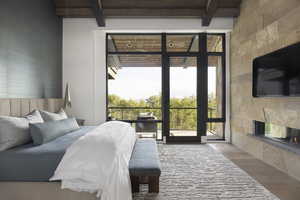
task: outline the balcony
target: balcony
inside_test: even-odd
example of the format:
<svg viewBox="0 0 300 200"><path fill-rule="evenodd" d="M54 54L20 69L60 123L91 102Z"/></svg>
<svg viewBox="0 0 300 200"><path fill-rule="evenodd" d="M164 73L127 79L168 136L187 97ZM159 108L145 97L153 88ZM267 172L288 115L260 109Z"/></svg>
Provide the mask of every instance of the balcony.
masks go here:
<svg viewBox="0 0 300 200"><path fill-rule="evenodd" d="M134 126L139 137L146 138L155 138L158 140L162 140L162 115L160 107L130 107L115 106L111 107L108 107L109 116L109 120L117 120L124 121L130 123ZM192 107L174 107L170 109L170 136L196 136L197 134L196 128L197 122L197 113L196 108ZM217 135L218 128L218 124L211 122L207 122L207 135L209 139L222 139L218 133ZM216 110L215 108L208 108L208 114L209 118L213 118L215 114ZM153 117L149 120L145 120L138 117L142 115L140 114L145 114L147 113ZM146 127L144 129L140 127Z"/></svg>

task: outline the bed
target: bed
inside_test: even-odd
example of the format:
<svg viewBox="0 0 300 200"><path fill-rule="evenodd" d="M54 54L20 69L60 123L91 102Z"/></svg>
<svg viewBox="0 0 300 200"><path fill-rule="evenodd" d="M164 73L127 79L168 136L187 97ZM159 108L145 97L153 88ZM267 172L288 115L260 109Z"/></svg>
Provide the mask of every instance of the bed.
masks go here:
<svg viewBox="0 0 300 200"><path fill-rule="evenodd" d="M41 154L46 146L41 146L40 148L32 148L32 144L28 144L2 153L0 160L1 173L0 190L0 199L15 200L21 200L25 199L36 200L51 200L55 199L60 200L96 200L96 195L85 192L75 192L67 189L61 190L61 182L49 182L49 180L45 181L50 175L50 171L53 170L55 164L50 165L45 163L45 168L41 170L25 161L23 162L16 161L16 157L21 156L21 154L25 154L32 159L44 159ZM54 112L63 106L63 99L0 99L0 115L11 116L23 116L31 111L38 109ZM68 137L73 138L67 142L62 139L55 141L47 146L53 148L51 159L57 162L64 152L66 147L74 140L87 131L90 127L83 127L82 129ZM13 171L7 168L12 168L5 162L16 162ZM6 181L9 179L13 179L15 181ZM16 154L11 158L11 154ZM34 177L35 181L30 180ZM60 148L55 149L58 145ZM30 170L25 170L30 167Z"/></svg>
<svg viewBox="0 0 300 200"><path fill-rule="evenodd" d="M37 146L31 143L15 147L4 151L0 151L0 189L1 199L27 199L36 200L40 199L75 200L90 200L97 199L95 194L84 192L77 192L66 189L62 190L60 185L65 182L49 182L50 178L57 173L59 167L68 153L71 151L69 147L73 144L85 141L82 136L90 135L91 132L96 132L99 127L95 126L83 126L78 129L44 144ZM149 177L149 192L158 192L159 187L160 165L155 141L138 141L126 139L122 143L131 142L131 147L130 154L128 153L129 170L131 177L133 177L132 187L134 192L138 192L139 177ZM22 116L30 111L37 109L46 110L52 112L59 109L62 104L62 100L58 99L0 99L0 115L17 116ZM123 131L118 127L109 127L110 131L108 131L107 138L111 138L114 135L123 135L122 138L128 138L128 131ZM101 152L98 143L91 142L97 147L92 148L86 146L84 149L96 150L97 152ZM93 158L97 161L100 155L102 163L106 153L97 153L97 157ZM115 193L115 184L110 190L110 194ZM88 159L80 165L93 162L93 161ZM77 148L77 154L81 154L82 150ZM100 178L110 170L105 170ZM84 155L81 155L81 160L85 160ZM128 130L133 128L127 125ZM92 173L94 174L100 170L97 170ZM123 183L125 177L121 178ZM136 133L132 133L132 138ZM109 122L113 124L118 122ZM129 151L125 149L121 148L125 151Z"/></svg>
<svg viewBox="0 0 300 200"><path fill-rule="evenodd" d="M20 146L15 148L0 152L0 181L8 181L43 182L48 182L53 175L67 148L74 142L79 138L95 127L91 126L83 126L78 130L58 138L48 143L38 146L34 146L32 143Z"/></svg>

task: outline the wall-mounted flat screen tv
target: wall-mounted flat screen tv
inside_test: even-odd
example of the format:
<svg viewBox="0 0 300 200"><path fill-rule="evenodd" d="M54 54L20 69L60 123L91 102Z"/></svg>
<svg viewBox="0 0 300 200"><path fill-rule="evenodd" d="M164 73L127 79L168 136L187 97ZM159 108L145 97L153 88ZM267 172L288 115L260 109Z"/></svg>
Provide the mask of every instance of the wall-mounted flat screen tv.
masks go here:
<svg viewBox="0 0 300 200"><path fill-rule="evenodd" d="M253 64L253 97L275 97L300 96L300 42L281 49L263 56L254 59Z"/></svg>

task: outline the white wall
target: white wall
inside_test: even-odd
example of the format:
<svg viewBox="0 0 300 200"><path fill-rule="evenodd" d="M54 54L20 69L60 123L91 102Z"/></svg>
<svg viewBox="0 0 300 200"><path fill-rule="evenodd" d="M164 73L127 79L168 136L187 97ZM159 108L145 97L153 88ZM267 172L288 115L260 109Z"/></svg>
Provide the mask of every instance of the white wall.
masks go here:
<svg viewBox="0 0 300 200"><path fill-rule="evenodd" d="M231 142L232 141L231 136L232 138L231 131L230 121L231 119L231 102L230 98L231 94L230 87L231 80L230 79L230 58L230 33L226 33L226 71L226 117L225 115L226 120L225 127L225 131L224 136L225 134L225 139L227 142Z"/></svg>
<svg viewBox="0 0 300 200"><path fill-rule="evenodd" d="M233 24L233 19L229 19L219 18L213 19L209 27L201 27L201 19L177 19L173 18L159 19L133 19L126 18L122 19L106 19L106 27L98 27L96 23L95 19L64 19L63 24L63 87L68 82L71 87L71 94L73 107L71 114L76 117L81 118L86 120L86 124L91 125L98 124L105 121L106 115L106 68L105 41L107 32L205 32L228 32L232 30Z"/></svg>

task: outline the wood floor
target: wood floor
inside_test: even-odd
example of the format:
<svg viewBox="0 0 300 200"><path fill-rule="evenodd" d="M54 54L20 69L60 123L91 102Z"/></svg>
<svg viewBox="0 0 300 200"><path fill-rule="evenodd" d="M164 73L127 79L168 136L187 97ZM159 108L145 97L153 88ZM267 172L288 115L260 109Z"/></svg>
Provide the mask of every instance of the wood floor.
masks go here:
<svg viewBox="0 0 300 200"><path fill-rule="evenodd" d="M300 200L300 181L293 178L271 166L255 158L249 154L239 149L232 145L223 143L211 143L210 146L219 151L226 157L229 159L259 182L266 188L282 200Z"/></svg>

